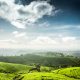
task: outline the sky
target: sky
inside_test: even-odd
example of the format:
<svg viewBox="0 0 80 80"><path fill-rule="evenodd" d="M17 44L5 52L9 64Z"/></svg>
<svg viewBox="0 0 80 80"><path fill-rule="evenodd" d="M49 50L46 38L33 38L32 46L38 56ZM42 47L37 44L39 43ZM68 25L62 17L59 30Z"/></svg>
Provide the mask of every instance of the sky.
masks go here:
<svg viewBox="0 0 80 80"><path fill-rule="evenodd" d="M0 0L0 48L19 49L25 49L46 50L80 50L80 15L80 0L45 0Z"/></svg>

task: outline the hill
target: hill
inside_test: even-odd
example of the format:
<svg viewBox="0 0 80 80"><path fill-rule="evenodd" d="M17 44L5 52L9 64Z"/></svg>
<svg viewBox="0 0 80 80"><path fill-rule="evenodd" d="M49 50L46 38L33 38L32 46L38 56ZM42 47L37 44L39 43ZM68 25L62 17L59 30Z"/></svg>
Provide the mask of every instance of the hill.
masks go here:
<svg viewBox="0 0 80 80"><path fill-rule="evenodd" d="M52 68L51 72L42 72L44 71L38 72L34 71L30 73L28 73L28 71L31 67L26 65L16 64L10 63L6 63L0 62L0 80L80 80L80 67L65 68L60 69L52 71L54 70Z"/></svg>
<svg viewBox="0 0 80 80"><path fill-rule="evenodd" d="M0 62L0 73L19 73L19 72L27 70L25 71L28 72L28 70L32 67L25 65L18 64L8 63Z"/></svg>
<svg viewBox="0 0 80 80"><path fill-rule="evenodd" d="M69 68L60 69L53 71L55 73L65 75L65 76L77 79L80 79L80 67L73 67Z"/></svg>
<svg viewBox="0 0 80 80"><path fill-rule="evenodd" d="M38 63L45 66L49 66L49 67L59 67L60 65L61 67L68 67L68 66L80 66L80 58L77 58L77 57L72 57L72 56L65 56L63 54L59 54L58 53L57 54L55 53L55 54L51 53L49 54L49 53L45 54L46 56L43 56L43 55L38 55L38 54L25 54L25 55L21 55L21 56L0 56L0 60L1 62L9 62L9 63L19 63L19 64L27 64L27 65L38 64ZM53 55L52 57L51 55ZM49 55L49 56L48 55ZM55 57L54 57L55 56Z"/></svg>

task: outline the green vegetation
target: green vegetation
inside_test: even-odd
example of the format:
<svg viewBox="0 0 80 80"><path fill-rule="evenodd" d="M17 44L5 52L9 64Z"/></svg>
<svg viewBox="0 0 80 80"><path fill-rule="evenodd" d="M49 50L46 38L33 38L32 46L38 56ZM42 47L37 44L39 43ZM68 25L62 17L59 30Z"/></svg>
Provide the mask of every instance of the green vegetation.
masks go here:
<svg viewBox="0 0 80 80"><path fill-rule="evenodd" d="M44 66L46 66L58 68L59 66L64 67L73 66L71 67L76 66L80 66L80 58L69 56L65 56L61 53L55 53L47 52L44 56L41 52L42 55L41 56L39 52L39 54L36 54L32 55L34 54L29 54L18 56L1 56L0 59L1 62L5 62L14 63L25 64L30 65L39 63L40 64Z"/></svg>
<svg viewBox="0 0 80 80"><path fill-rule="evenodd" d="M0 62L0 80L13 80L13 76L14 78L16 74L19 74L25 72L26 71L27 73L30 68L29 66L18 64L6 63Z"/></svg>
<svg viewBox="0 0 80 80"><path fill-rule="evenodd" d="M53 73L48 73L44 72L44 73L39 72L41 73L36 72L38 73L34 73L22 74L24 75L21 75L25 77L21 80L75 80L77 79L67 77L67 76L62 75Z"/></svg>
<svg viewBox="0 0 80 80"><path fill-rule="evenodd" d="M58 74L60 74L70 77L77 79L80 79L80 67L74 67L72 68L68 68L55 70L54 72Z"/></svg>
<svg viewBox="0 0 80 80"><path fill-rule="evenodd" d="M31 71L33 72L28 73L29 69L33 68L32 67L32 66L23 65L19 64L7 63L0 62L0 80L80 80L80 67L74 67L68 68L64 68L56 70L53 70L55 69L51 67L41 66L41 72Z"/></svg>
<svg viewBox="0 0 80 80"><path fill-rule="evenodd" d="M32 55L34 54L28 54L17 56L0 56L0 80L80 80L80 58L67 55L63 55L62 53L58 53L48 52L44 54L39 53L39 54L34 53L36 54ZM34 70L36 64L40 64L41 65L40 70L40 72L39 72L36 70Z"/></svg>
<svg viewBox="0 0 80 80"><path fill-rule="evenodd" d="M0 73L17 73L23 71L27 70L25 71L27 71L31 68L29 66L18 64L6 63L0 62Z"/></svg>

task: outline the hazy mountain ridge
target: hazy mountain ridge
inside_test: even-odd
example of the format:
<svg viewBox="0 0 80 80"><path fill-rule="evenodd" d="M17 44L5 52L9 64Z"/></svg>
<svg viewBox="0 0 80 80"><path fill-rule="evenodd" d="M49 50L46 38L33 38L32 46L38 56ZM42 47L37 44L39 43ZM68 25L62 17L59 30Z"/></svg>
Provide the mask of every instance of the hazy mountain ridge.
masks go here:
<svg viewBox="0 0 80 80"><path fill-rule="evenodd" d="M78 57L80 57L80 51L52 51L38 50L34 50L26 49L28 50L15 49L2 49L4 48L0 49L0 56L17 56L25 54L35 54L44 56L48 55L46 56L52 56L53 54L54 58L56 56L62 56L62 54L66 55L70 55Z"/></svg>

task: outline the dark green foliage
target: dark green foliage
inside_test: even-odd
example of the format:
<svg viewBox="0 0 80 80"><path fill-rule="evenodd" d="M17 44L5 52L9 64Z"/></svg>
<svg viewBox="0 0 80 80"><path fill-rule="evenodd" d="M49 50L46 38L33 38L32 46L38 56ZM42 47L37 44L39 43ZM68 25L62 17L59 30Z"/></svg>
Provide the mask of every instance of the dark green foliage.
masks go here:
<svg viewBox="0 0 80 80"><path fill-rule="evenodd" d="M28 54L19 56L7 56L3 57L3 56L0 57L0 61L5 62L15 63L26 64L30 65L34 64L38 64L38 63L42 65L47 66L58 68L62 67L75 66L80 66L80 58L72 57L68 56L70 57L66 56L64 56L61 52L60 54L56 53L55 54L51 53L47 52L49 53L45 54L45 56L39 55ZM48 55L49 55L49 56L48 57ZM55 58L54 56L55 55Z"/></svg>

